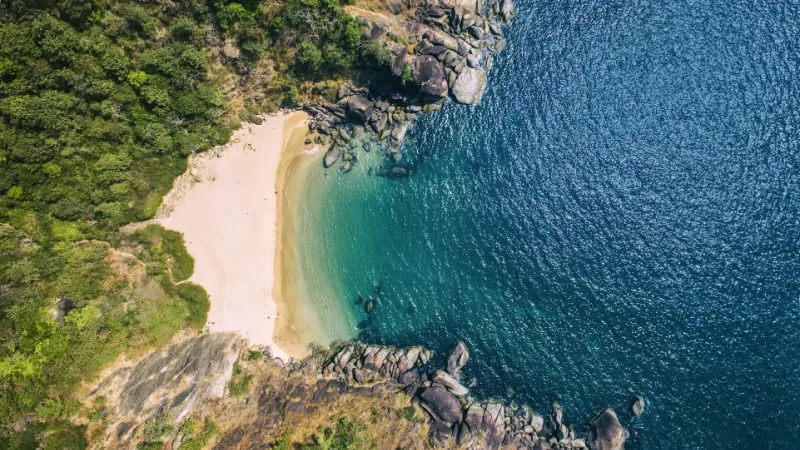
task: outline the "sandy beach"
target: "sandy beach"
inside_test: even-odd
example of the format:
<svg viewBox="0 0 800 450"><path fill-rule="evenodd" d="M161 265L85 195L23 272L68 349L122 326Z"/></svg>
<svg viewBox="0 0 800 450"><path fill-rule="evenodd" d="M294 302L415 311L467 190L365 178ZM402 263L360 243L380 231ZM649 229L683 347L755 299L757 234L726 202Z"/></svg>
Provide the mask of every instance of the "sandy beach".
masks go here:
<svg viewBox="0 0 800 450"><path fill-rule="evenodd" d="M236 132L230 143L192 157L188 168L165 198L157 219L163 226L183 233L188 252L195 258L195 270L190 280L203 286L208 292L211 304L207 326L208 331L237 331L250 340L251 345L270 346L273 356L284 358L305 356L311 338L295 332L293 323L303 321L298 317L290 317L293 308L281 307L276 301L276 297L282 300L280 289L281 266L281 258L276 248L280 218L277 198L287 178L282 172L291 166L290 162L296 155L304 152L305 122L307 117L303 112L268 117L259 125L249 124ZM282 338L287 345L276 342L272 335L279 320Z"/></svg>

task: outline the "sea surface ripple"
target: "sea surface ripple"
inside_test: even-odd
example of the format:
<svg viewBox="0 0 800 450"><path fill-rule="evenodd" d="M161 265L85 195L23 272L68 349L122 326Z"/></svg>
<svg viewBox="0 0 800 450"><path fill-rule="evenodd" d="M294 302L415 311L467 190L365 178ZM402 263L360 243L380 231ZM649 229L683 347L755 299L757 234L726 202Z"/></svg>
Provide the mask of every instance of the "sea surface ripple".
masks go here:
<svg viewBox="0 0 800 450"><path fill-rule="evenodd" d="M554 400L565 408L568 422L583 428L598 409L613 406L632 433L628 449L736 449L789 448L800 443L800 118L800 5L798 1L688 0L667 1L541 0L519 2L517 19L508 32L508 45L490 73L490 86L482 104L473 108L455 105L422 119L409 135L409 150L418 164L411 178L394 180L372 176L378 163L364 160L346 177L330 171L319 185L308 189L311 206L303 214L316 243L303 252L305 271L323 274L366 341L394 344L425 344L443 354L460 338L473 350L467 374L479 381L474 393L528 402L545 414ZM637 393L649 399L646 413L635 419L628 412L629 400ZM376 297L378 306L369 315L355 299Z"/></svg>

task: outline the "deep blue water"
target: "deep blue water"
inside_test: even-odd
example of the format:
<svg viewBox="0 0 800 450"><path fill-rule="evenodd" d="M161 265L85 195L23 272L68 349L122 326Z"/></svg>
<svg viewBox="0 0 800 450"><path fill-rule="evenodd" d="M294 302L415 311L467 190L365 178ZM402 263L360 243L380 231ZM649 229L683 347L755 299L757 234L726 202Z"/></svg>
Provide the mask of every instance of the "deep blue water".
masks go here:
<svg viewBox="0 0 800 450"><path fill-rule="evenodd" d="M366 326L364 340L395 344L425 344L443 353L460 338L473 349L467 375L478 377L477 395L506 397L508 386L515 390L510 399L531 404L544 414L554 400L566 408L567 421L583 429L597 410L612 405L631 434L628 449L720 448L794 448L800 440L800 33L799 1L547 1L522 1L505 49L490 74L490 87L481 105L473 108L453 105L418 122L409 137L409 151L421 161L411 179L390 180L361 173L327 175L324 192L313 192L320 221L315 231L326 244L316 251L338 296ZM358 294L377 296L372 284L380 283L379 304L369 316L354 301ZM627 408L633 394L645 395L649 406L642 417L631 418Z"/></svg>

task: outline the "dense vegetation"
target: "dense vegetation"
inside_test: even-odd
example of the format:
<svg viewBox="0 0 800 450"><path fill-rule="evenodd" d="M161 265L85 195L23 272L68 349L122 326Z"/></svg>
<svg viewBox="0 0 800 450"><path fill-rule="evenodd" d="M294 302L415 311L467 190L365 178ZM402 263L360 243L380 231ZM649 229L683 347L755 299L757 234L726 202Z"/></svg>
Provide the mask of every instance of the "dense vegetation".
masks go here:
<svg viewBox="0 0 800 450"><path fill-rule="evenodd" d="M308 84L349 76L359 67L386 63L385 49L364 41L361 28L335 0L242 1L206 0L140 2L131 0L15 0L0 3L0 280L0 423L5 427L25 416L37 421L13 437L6 428L0 447L81 448L83 435L66 425L82 407L69 397L81 380L89 380L122 351L133 352L161 344L182 327L202 328L209 306L203 288L182 281L190 276L194 267L179 235L153 225L130 235L119 232L120 225L152 218L175 177L185 169L187 156L227 141L240 119L257 120L254 114L297 102L308 90Z"/></svg>

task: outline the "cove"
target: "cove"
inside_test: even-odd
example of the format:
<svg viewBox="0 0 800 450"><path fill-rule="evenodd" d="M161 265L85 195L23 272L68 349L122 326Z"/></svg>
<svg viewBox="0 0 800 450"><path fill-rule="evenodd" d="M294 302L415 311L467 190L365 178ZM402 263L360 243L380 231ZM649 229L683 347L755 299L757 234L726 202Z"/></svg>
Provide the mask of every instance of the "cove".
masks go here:
<svg viewBox="0 0 800 450"><path fill-rule="evenodd" d="M408 135L405 151L415 167L409 179L376 177L382 159L377 150L359 153L360 162L350 174L310 167L297 222L297 244L308 295L332 330L330 337L398 345L423 344L443 355L457 340L464 340L473 352L467 375L481 380L474 393L529 403L545 414L554 400L563 406L571 423L587 423L595 411L612 405L632 435L626 448L778 448L795 445L800 437L800 274L800 6L797 1L726 1L520 1L506 50L498 56L483 103L471 108L451 104L438 113L421 118ZM635 420L628 413L628 401L637 393L649 401L646 413ZM372 297L376 307L368 314L364 304Z"/></svg>

